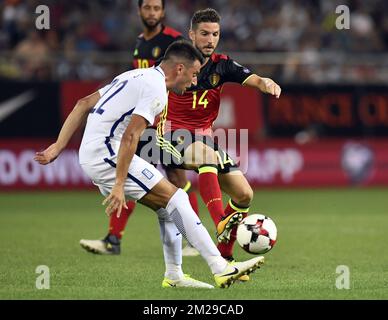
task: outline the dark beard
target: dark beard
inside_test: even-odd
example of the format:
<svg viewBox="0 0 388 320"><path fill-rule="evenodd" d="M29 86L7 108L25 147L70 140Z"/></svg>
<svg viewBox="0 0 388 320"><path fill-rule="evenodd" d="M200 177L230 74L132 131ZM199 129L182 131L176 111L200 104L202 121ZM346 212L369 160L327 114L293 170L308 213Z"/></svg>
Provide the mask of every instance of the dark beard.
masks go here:
<svg viewBox="0 0 388 320"><path fill-rule="evenodd" d="M153 25L148 24L146 20L141 17L142 22L144 26L145 26L147 30L151 32L155 30L161 23L161 20L157 21L158 22Z"/></svg>
<svg viewBox="0 0 388 320"><path fill-rule="evenodd" d="M201 54L203 58L207 58L212 57L210 56L214 53L214 49L213 52L210 54L204 54L201 49L196 46L196 50L197 48L198 50Z"/></svg>

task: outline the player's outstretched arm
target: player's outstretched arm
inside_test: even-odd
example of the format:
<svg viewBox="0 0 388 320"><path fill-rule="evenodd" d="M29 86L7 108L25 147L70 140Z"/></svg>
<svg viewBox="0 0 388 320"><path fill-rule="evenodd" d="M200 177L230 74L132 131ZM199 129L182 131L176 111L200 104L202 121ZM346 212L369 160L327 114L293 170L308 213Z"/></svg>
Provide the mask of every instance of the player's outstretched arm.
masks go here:
<svg viewBox="0 0 388 320"><path fill-rule="evenodd" d="M254 74L248 78L244 84L244 85L259 89L261 92L266 93L276 96L276 98L279 98L281 94L281 89L279 85L271 79L269 78L263 78L255 74Z"/></svg>
<svg viewBox="0 0 388 320"><path fill-rule="evenodd" d="M126 205L124 190L124 185L127 178L128 169L131 162L136 151L139 140L141 135L146 128L148 124L147 120L141 116L134 113L122 138L118 154L116 172L116 181L110 195L101 203L108 206L105 211L109 217L113 212L117 211L117 217L119 217L121 212L122 207L127 208Z"/></svg>
<svg viewBox="0 0 388 320"><path fill-rule="evenodd" d="M43 165L45 165L55 160L67 145L73 135L80 126L85 122L90 111L92 107L94 107L100 98L99 92L95 92L95 93L80 99L76 104L74 108L67 118L63 125L56 142L48 147L47 149L41 152L37 152L34 158L34 160Z"/></svg>

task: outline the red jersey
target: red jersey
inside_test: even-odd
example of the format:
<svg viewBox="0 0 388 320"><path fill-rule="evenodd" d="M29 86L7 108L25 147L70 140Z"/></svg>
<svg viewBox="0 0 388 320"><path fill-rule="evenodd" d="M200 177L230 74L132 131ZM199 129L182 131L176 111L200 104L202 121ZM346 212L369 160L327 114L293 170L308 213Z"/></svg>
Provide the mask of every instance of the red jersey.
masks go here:
<svg viewBox="0 0 388 320"><path fill-rule="evenodd" d="M197 85L192 87L181 96L169 91L168 104L163 111L158 128L158 132L161 136L166 132L180 129L184 129L204 135L211 135L212 131L212 126L218 115L220 104L220 94L222 89L222 85L227 82L233 82L243 84L252 74L249 69L242 66L225 55L217 54L214 53L202 68L198 77L198 81Z"/></svg>

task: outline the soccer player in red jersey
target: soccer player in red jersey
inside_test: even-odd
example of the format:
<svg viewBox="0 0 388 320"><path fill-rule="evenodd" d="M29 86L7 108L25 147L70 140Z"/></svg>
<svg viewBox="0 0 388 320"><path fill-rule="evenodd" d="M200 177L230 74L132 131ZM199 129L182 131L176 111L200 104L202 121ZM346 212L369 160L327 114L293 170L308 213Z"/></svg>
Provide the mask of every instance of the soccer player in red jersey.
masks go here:
<svg viewBox="0 0 388 320"><path fill-rule="evenodd" d="M165 14L165 0L139 0L138 5L139 15L144 27L143 33L138 36L133 56L132 67L136 69L139 68L148 68L154 66L156 62L162 58L169 45L175 41L183 39L182 34L173 28L163 25L162 21ZM110 219L108 235L102 240L81 240L80 245L85 249L91 252L105 254L121 254L120 243L129 217L135 209L136 202L128 200L127 205L128 209L124 208L119 216L115 214L111 215ZM166 173L170 182L188 193L191 205L198 216L198 200L195 192L191 190L191 182L187 180L184 169L172 170L166 169ZM183 255L198 255L198 253L189 243L183 250ZM137 155L144 145L145 141L140 141L138 146Z"/></svg>
<svg viewBox="0 0 388 320"><path fill-rule="evenodd" d="M181 95L169 92L168 104L162 114L158 127L158 144L164 151L164 164L170 160L169 168L183 168L189 170L196 170L199 174L199 189L201 196L209 211L217 229L218 247L223 257L233 260L232 253L236 235L237 224L247 215L253 196L253 192L248 182L233 160L212 140L212 125L219 113L221 88L225 82L233 82L258 89L262 92L279 97L282 89L272 79L260 77L225 55L214 53L220 38L220 15L213 9L204 9L196 12L192 17L189 35L194 44L201 52L205 59L198 77L197 85ZM231 197L224 209L223 205L221 189Z"/></svg>

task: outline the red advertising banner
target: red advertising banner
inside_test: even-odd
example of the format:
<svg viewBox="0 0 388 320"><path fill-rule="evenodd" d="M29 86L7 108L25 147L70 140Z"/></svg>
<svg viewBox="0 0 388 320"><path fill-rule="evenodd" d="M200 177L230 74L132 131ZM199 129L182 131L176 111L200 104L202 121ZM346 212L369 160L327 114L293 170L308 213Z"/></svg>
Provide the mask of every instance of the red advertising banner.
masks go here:
<svg viewBox="0 0 388 320"><path fill-rule="evenodd" d="M388 140L372 141L342 140L338 139L322 141L304 145L299 145L289 140L273 140L249 147L248 166L246 173L249 182L254 186L325 187L360 185L366 186L379 185L388 185Z"/></svg>
<svg viewBox="0 0 388 320"><path fill-rule="evenodd" d="M238 130L247 128L250 135L257 135L264 126L262 112L262 95L258 93L255 89L246 87L236 84L224 84L221 95L221 102L219 115L214 124L214 128L221 128L226 129L233 128Z"/></svg>
<svg viewBox="0 0 388 320"><path fill-rule="evenodd" d="M91 94L97 90L102 86L100 82L93 81L89 82L81 81L65 81L61 83L61 112L62 122L64 121L75 105L79 99Z"/></svg>
<svg viewBox="0 0 388 320"><path fill-rule="evenodd" d="M29 190L63 190L84 189L91 188L92 184L90 180L84 173L78 162L78 152L77 145L66 150L52 163L45 166L40 165L33 160L35 153L49 146L54 141L42 140L8 140L6 141L0 141L0 191Z"/></svg>
<svg viewBox="0 0 388 320"><path fill-rule="evenodd" d="M368 186L383 185L388 186L388 139L372 141L335 140L321 141L301 146L290 140L272 140L258 144L249 146L248 152L242 162L247 164L244 171L246 176L253 187L269 186L274 187L332 187L358 185ZM46 166L41 166L33 161L35 152L44 148L49 145L50 141L44 140L16 140L12 141L0 141L0 191L23 190L60 190L89 189L93 188L91 181L83 172L78 163L78 155L77 146L65 150L56 161ZM196 174L190 171L189 176L195 184Z"/></svg>

